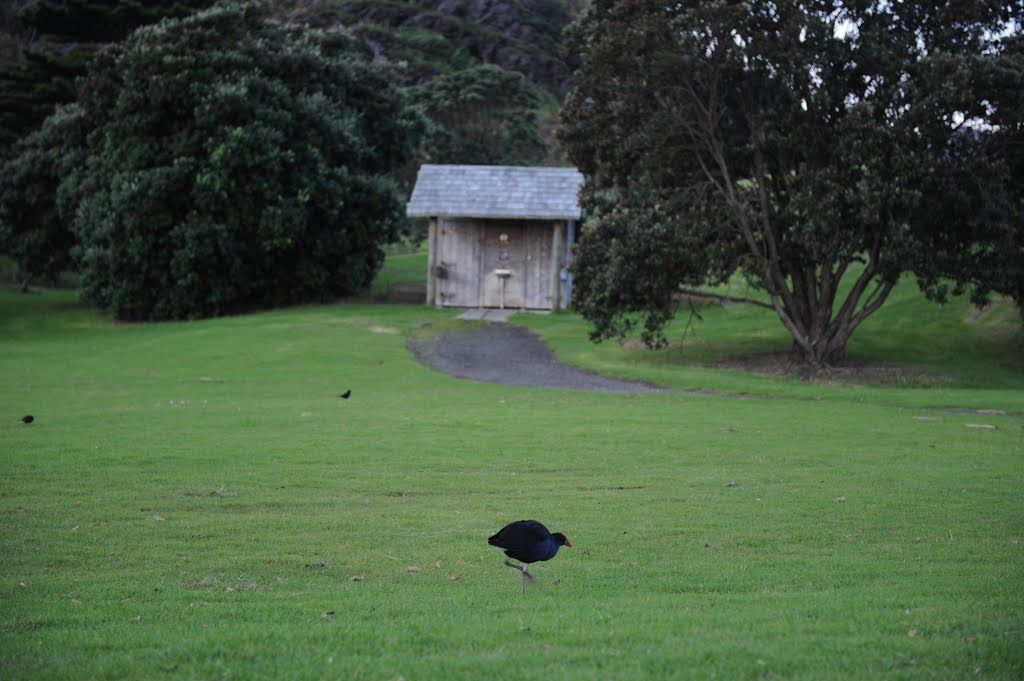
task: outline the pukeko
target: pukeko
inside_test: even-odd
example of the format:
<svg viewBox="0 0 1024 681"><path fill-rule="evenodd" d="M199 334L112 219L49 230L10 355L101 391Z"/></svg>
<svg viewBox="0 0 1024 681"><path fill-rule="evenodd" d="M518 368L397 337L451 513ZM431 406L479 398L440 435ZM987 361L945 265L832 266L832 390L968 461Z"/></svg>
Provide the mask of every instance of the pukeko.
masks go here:
<svg viewBox="0 0 1024 681"><path fill-rule="evenodd" d="M554 557L561 546L572 547L571 543L563 533L550 533L543 524L535 520L520 520L509 524L487 540L489 544L503 551L507 557L505 564L522 572L523 590L525 594L527 578L534 579L533 575L529 573L527 565L517 565L509 561L508 558L515 559L527 564L539 561L546 561Z"/></svg>

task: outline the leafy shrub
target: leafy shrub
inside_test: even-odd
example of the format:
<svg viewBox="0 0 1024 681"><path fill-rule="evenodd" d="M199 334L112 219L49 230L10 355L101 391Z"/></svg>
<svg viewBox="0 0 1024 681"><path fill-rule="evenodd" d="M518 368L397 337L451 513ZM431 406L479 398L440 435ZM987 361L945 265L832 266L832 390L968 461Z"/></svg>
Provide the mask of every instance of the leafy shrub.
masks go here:
<svg viewBox="0 0 1024 681"><path fill-rule="evenodd" d="M387 173L410 158L423 124L382 72L343 49L337 36L288 26L268 18L266 6L228 3L188 17L142 28L98 58L83 81L80 100L88 129L88 161L65 179L64 193L72 197L83 297L125 320L205 317L259 307L323 300L355 292L370 282L384 259L381 246L392 237L401 218L401 205Z"/></svg>
<svg viewBox="0 0 1024 681"><path fill-rule="evenodd" d="M84 129L82 112L75 104L61 106L44 123L40 130L20 141L16 146L16 155L0 167L0 251L9 254L17 263L24 291L32 279L40 278L55 281L61 272L71 267L71 249L76 239L58 209L57 193L60 182L70 168L82 162Z"/></svg>

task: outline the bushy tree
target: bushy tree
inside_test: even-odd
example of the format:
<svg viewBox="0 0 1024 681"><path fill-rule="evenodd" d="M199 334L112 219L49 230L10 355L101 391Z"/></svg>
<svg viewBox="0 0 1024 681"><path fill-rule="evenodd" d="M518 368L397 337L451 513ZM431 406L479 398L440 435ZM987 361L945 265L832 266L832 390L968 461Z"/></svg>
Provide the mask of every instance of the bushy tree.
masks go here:
<svg viewBox="0 0 1024 681"><path fill-rule="evenodd" d="M941 3L781 0L769 3L705 1L678 2L596 0L569 33L569 46L582 61L563 111L563 138L570 156L587 177L583 200L591 216L575 262L574 297L597 339L623 334L641 322L647 342L658 344L682 286L720 282L738 270L770 295L770 305L793 337L795 353L808 362L822 364L840 359L855 328L883 304L902 272L915 272L926 293L937 300L969 288L979 303L992 291L1008 291L1006 269L1020 273L1020 106L1021 60L1006 26L1021 30L1022 3L985 0ZM1017 139L1017 150L1004 148L1009 139Z"/></svg>
<svg viewBox="0 0 1024 681"><path fill-rule="evenodd" d="M994 165L1005 169L1006 185L1000 188L1006 211L1011 217L1007 221L994 220L995 238L989 239L989 260L997 261L983 280L992 290L1009 295L1017 302L1020 312L1024 316L1024 33L1019 29L1002 40L1002 49L997 58L990 61L990 68L984 73L980 87L986 94L992 113L990 121L993 127L988 136L989 146Z"/></svg>
<svg viewBox="0 0 1024 681"><path fill-rule="evenodd" d="M28 289L30 281L39 278L55 280L61 272L71 268L71 249L76 241L68 222L58 209L58 186L70 170L84 161L84 129L82 112L76 104L60 106L45 122L41 129L21 141L16 147L16 156L0 166L0 251L12 256L19 266L23 291Z"/></svg>
<svg viewBox="0 0 1024 681"><path fill-rule="evenodd" d="M86 120L88 163L67 177L62 188L76 201L73 228L80 241L78 252L84 298L124 319L191 318L254 308L326 299L355 292L369 283L383 260L381 245L392 236L402 210L387 172L408 160L423 124L383 74L362 61L344 54L329 36L270 20L265 5L224 4L191 16L142 28L97 58L82 83L80 101Z"/></svg>
<svg viewBox="0 0 1024 681"><path fill-rule="evenodd" d="M426 152L427 161L438 163L453 163L527 165L542 162L548 153L548 145L538 132L538 115L541 99L523 75L492 65L482 65L439 76L422 85L411 88L411 96L421 104L434 124Z"/></svg>

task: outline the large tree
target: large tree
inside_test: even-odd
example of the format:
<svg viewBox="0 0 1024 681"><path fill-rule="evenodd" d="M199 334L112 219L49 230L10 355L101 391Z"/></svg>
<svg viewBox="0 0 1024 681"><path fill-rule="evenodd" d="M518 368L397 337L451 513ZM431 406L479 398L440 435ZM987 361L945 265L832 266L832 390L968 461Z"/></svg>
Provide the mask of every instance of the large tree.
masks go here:
<svg viewBox="0 0 1024 681"><path fill-rule="evenodd" d="M543 162L549 151L548 146L537 130L541 98L521 74L492 65L482 65L435 77L425 84L410 88L411 95L423 108L434 124L424 156L427 162L441 163L528 165Z"/></svg>
<svg viewBox="0 0 1024 681"><path fill-rule="evenodd" d="M682 287L722 282L738 270L768 294L769 304L794 338L794 351L806 361L822 365L839 359L856 327L883 304L903 272L916 272L927 295L939 300L970 287L977 302L994 290L1010 292L1005 269L1021 267L1019 183L1021 122L1018 101L1021 79L1020 43L1006 33L1019 30L1024 11L1020 2L950 0L942 3L779 0L775 2L690 1L678 2L596 0L569 32L569 47L582 61L563 111L563 141L587 179L583 199L590 217L575 263L576 305L593 324L593 339L613 337L642 324L646 341L660 343ZM1016 134L1015 150L998 141Z"/></svg>
<svg viewBox="0 0 1024 681"><path fill-rule="evenodd" d="M225 3L191 16L144 27L100 55L82 83L79 101L86 126L86 160L61 180L60 190L77 235L82 297L124 319L189 318L222 314L258 307L324 300L355 292L370 282L384 259L381 246L393 236L401 217L401 204L388 173L405 162L413 152L423 123L381 71L345 52L345 37L285 25L268 17L268 6Z"/></svg>

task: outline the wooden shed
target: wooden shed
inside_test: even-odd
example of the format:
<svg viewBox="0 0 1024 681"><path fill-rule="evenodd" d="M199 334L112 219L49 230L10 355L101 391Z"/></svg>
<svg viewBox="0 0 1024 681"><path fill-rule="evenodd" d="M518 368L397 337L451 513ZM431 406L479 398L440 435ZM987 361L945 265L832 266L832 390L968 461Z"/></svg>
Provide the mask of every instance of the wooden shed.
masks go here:
<svg viewBox="0 0 1024 681"><path fill-rule="evenodd" d="M577 197L584 177L574 168L453 165L422 165L406 210L409 217L429 217L429 252L426 303L444 307L478 307L550 310L567 307L571 300L571 250L581 212Z"/></svg>

